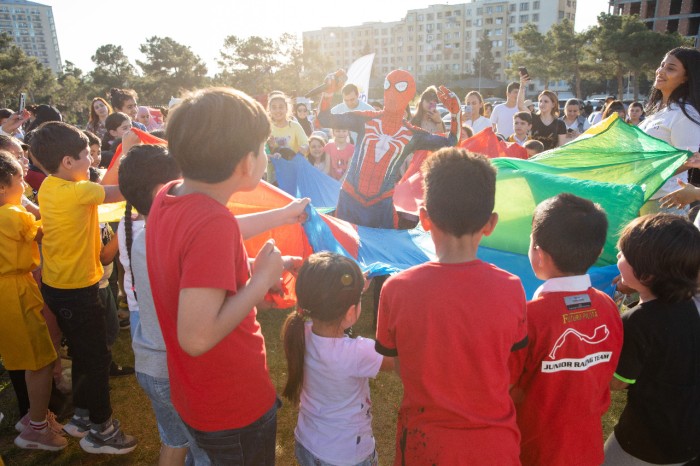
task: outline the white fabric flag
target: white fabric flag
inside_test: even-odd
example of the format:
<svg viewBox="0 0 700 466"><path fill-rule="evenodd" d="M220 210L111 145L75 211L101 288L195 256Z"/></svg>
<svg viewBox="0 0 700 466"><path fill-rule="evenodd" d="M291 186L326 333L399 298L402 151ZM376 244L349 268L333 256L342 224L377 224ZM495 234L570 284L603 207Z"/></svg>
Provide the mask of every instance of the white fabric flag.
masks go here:
<svg viewBox="0 0 700 466"><path fill-rule="evenodd" d="M368 95L370 76L375 53L372 53L361 57L351 64L347 72L347 82L354 84L359 88L359 100L366 102L368 102Z"/></svg>

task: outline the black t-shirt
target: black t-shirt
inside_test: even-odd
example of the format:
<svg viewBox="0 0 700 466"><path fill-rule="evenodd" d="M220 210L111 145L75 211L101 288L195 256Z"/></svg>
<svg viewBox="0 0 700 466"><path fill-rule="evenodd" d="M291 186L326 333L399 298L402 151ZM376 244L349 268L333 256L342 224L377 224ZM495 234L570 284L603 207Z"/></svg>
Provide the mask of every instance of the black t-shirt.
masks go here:
<svg viewBox="0 0 700 466"><path fill-rule="evenodd" d="M620 377L634 383L629 386L627 403L615 428L615 436L624 450L631 455L644 461L657 464L680 463L692 459L700 453L700 314L694 302L690 300L677 304L668 304L657 299L640 305L623 314L624 342L616 373Z"/></svg>
<svg viewBox="0 0 700 466"><path fill-rule="evenodd" d="M557 147L558 143L558 135L562 134L566 134L566 125L562 120L555 118L549 125L545 125L542 121L539 115L532 113L532 123L531 134L532 138L542 142L546 151Z"/></svg>

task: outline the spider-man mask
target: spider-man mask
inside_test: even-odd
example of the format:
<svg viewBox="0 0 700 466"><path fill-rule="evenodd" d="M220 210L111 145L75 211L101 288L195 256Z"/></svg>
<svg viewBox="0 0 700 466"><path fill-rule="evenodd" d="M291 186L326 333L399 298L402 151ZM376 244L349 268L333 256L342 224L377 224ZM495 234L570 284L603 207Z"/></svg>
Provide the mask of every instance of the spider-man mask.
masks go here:
<svg viewBox="0 0 700 466"><path fill-rule="evenodd" d="M416 88L414 79L408 71L400 70L393 70L386 76L384 86L384 109L385 113L396 113L403 115L406 107L414 97L416 92Z"/></svg>

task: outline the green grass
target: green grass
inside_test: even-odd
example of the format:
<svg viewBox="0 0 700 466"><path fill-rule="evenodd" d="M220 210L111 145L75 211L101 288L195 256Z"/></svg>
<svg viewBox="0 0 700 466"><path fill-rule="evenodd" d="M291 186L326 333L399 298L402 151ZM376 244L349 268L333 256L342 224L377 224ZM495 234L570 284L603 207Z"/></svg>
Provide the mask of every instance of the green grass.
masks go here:
<svg viewBox="0 0 700 466"><path fill-rule="evenodd" d="M0 379L0 410L7 417L0 426L0 455L7 465L143 465L156 464L160 446L155 420L148 399L136 382L134 376L110 379L112 401L116 418L120 419L126 432L139 438L139 445L133 453L124 456L90 455L81 450L76 439L70 439L69 447L58 453L27 451L14 447L13 440L16 435L13 426L17 419L16 405L11 387L7 386L7 379ZM393 373L380 373L377 379L370 381L373 404L373 426L381 465L392 465L394 453L394 440L397 412L402 396L402 387L398 376ZM268 360L271 375L278 392L282 391L286 378L286 364L280 337L281 327L288 312L277 310L259 311L258 317L266 340ZM297 408L285 400L283 407L278 413L277 464L284 466L297 464L294 458L294 431L297 415ZM374 337L371 290L363 299L363 314L353 330L358 335ZM625 393L613 393L611 407L603 419L604 435L609 435L625 403ZM113 352L117 363L133 365L133 358L128 331L121 331Z"/></svg>

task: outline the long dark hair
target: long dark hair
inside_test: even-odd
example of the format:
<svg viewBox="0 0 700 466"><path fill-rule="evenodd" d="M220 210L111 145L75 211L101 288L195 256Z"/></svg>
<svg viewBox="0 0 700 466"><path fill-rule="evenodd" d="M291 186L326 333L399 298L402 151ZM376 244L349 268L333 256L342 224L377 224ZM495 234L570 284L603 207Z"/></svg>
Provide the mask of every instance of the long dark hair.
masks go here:
<svg viewBox="0 0 700 466"><path fill-rule="evenodd" d="M148 215L152 204L154 188L160 184L164 184L180 177L180 171L175 161L169 154L165 146L148 144L135 146L129 151L120 164L118 176L119 187L126 201L126 206L124 216L124 227L127 253L131 267L131 250L133 242L132 211L132 205L143 215ZM130 270L133 287L133 271Z"/></svg>
<svg viewBox="0 0 700 466"><path fill-rule="evenodd" d="M688 47L677 47L668 52L667 55L671 55L678 59L682 64L686 72L687 80L673 91L669 97L668 104L672 103L678 105L686 117L700 126L700 121L691 115L687 109L688 105L692 106L696 111L700 111L700 51L696 49ZM663 98L661 91L653 87L652 88L645 111L648 115L660 111Z"/></svg>
<svg viewBox="0 0 700 466"><path fill-rule="evenodd" d="M358 265L353 260L340 255L328 252L321 252L309 256L300 269L296 283L296 291L298 302L298 310L290 314L284 324L282 334L288 367L288 378L282 394L295 404L299 402L304 376L304 366L305 344L304 323L307 318L329 323L336 322L340 323L350 307L359 303L364 285L364 278Z"/></svg>

